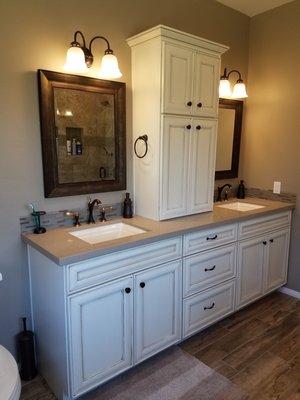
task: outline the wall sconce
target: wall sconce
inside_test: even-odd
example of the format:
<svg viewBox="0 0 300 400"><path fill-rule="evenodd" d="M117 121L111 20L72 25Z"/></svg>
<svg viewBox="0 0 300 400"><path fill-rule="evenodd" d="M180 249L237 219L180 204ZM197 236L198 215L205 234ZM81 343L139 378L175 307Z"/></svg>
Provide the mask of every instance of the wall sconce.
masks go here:
<svg viewBox="0 0 300 400"><path fill-rule="evenodd" d="M100 69L98 74L99 78L108 79L120 78L122 74L119 69L118 61L111 48L108 41L105 37L101 36L96 36L92 38L87 48L85 38L81 31L76 31L74 35L74 40L71 42L70 47L67 52L66 62L64 67L66 71L75 72L87 72L90 67L92 66L94 59L92 52L92 46L93 42L97 39L101 39L105 42L107 47L102 58ZM80 44L78 40L78 36L80 36L83 44Z"/></svg>
<svg viewBox="0 0 300 400"><path fill-rule="evenodd" d="M228 73L226 67L223 74L220 79L219 90L219 97L223 98L238 99L247 98L248 96L246 91L246 87L242 79L241 80L241 75L239 71L235 70L233 70ZM232 91L231 86L229 80L229 76L233 73L237 73L239 77Z"/></svg>

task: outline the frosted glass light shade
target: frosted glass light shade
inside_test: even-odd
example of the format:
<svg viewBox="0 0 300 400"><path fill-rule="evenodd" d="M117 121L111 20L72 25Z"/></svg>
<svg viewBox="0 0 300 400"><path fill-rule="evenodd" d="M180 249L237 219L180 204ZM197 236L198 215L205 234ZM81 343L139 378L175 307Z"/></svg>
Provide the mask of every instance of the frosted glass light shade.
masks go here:
<svg viewBox="0 0 300 400"><path fill-rule="evenodd" d="M248 96L246 91L246 87L244 83L243 82L239 82L235 84L234 87L232 95L232 98L237 99L247 98Z"/></svg>
<svg viewBox="0 0 300 400"><path fill-rule="evenodd" d="M75 46L71 46L68 50L67 53L66 62L64 68L66 71L75 72L86 72L88 69L85 62L85 58L83 50L79 47Z"/></svg>
<svg viewBox="0 0 300 400"><path fill-rule="evenodd" d="M105 54L102 59L100 68L99 75L100 78L109 79L118 78L122 77L122 73L119 69L117 57L112 54Z"/></svg>
<svg viewBox="0 0 300 400"><path fill-rule="evenodd" d="M222 98L231 98L232 93L230 83L228 79L221 79L219 85L219 97Z"/></svg>

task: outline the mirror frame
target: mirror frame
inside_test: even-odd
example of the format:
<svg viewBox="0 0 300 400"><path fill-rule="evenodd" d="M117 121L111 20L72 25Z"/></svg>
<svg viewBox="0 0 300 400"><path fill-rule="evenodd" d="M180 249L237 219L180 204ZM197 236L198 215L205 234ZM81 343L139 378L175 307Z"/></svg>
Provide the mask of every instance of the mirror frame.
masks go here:
<svg viewBox="0 0 300 400"><path fill-rule="evenodd" d="M40 111L42 155L43 162L44 190L45 197L58 197L105 192L117 191L126 189L126 83L105 80L44 70L38 70L39 103ZM115 148L116 180L95 181L59 183L58 176L58 163L55 139L55 121L54 98L54 88L59 88L81 90L85 91L112 94L114 97Z"/></svg>
<svg viewBox="0 0 300 400"><path fill-rule="evenodd" d="M215 180L238 178L238 174L240 151L241 136L242 128L243 106L243 101L239 100L227 99L219 99L219 108L231 109L235 109L235 115L234 128L232 152L231 170L215 171Z"/></svg>

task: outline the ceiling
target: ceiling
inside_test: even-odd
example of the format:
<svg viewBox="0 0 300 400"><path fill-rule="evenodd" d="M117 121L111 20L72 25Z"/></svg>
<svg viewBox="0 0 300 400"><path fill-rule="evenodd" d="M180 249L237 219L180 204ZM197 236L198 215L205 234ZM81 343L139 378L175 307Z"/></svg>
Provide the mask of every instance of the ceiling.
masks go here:
<svg viewBox="0 0 300 400"><path fill-rule="evenodd" d="M237 10L251 17L282 5L290 2L295 0L216 0L220 3Z"/></svg>

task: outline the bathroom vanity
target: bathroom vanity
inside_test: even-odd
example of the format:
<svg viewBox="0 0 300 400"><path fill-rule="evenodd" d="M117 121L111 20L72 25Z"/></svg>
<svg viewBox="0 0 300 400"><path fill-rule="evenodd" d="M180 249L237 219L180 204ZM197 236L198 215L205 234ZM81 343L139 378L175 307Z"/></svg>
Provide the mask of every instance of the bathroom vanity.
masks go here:
<svg viewBox="0 0 300 400"><path fill-rule="evenodd" d="M89 234L90 226L53 229L43 235L25 234L22 239L27 243L30 272L32 311L37 344L38 369L59 399L72 399L77 397L166 348L181 341L285 284L287 279L288 257L292 204L256 199L251 199L236 205L229 203L214 206L213 212L179 218L160 222L136 216L130 220L112 220L92 227L100 234L95 242L95 231ZM101 228L122 223L142 231L117 239L103 240Z"/></svg>

